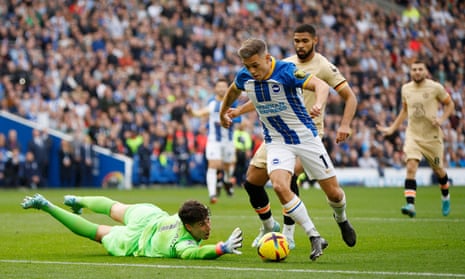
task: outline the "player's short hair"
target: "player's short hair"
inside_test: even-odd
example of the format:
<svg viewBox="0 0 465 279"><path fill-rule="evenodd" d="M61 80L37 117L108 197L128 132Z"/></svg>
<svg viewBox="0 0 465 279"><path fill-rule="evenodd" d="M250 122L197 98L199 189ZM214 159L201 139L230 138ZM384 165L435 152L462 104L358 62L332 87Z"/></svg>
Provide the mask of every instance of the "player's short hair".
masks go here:
<svg viewBox="0 0 465 279"><path fill-rule="evenodd" d="M265 54L267 51L267 45L265 41L261 39L255 38L251 38L244 41L241 46L238 50L237 52L241 59L247 59L251 57L256 54L261 55Z"/></svg>
<svg viewBox="0 0 465 279"><path fill-rule="evenodd" d="M411 64L411 65L416 64L422 64L427 68L428 68L428 64L423 60L419 59L415 59Z"/></svg>
<svg viewBox="0 0 465 279"><path fill-rule="evenodd" d="M189 200L185 202L184 202L180 208L178 212L178 216L179 216L183 224L187 224L192 225L198 222L206 220L209 215L210 217L210 211L208 207L198 201L194 200Z"/></svg>
<svg viewBox="0 0 465 279"><path fill-rule="evenodd" d="M308 33L313 37L317 36L316 35L316 30L313 25L307 24L301 24L294 29L294 33Z"/></svg>

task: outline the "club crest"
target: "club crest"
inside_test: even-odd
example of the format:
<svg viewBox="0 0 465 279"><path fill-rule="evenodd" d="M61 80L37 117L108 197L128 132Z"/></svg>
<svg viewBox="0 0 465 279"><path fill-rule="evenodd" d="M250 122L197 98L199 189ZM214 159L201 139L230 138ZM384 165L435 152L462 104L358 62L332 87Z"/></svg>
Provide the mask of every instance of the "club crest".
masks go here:
<svg viewBox="0 0 465 279"><path fill-rule="evenodd" d="M299 79L301 79L305 78L306 74L304 71L299 69L300 70L296 70L294 73L294 76Z"/></svg>

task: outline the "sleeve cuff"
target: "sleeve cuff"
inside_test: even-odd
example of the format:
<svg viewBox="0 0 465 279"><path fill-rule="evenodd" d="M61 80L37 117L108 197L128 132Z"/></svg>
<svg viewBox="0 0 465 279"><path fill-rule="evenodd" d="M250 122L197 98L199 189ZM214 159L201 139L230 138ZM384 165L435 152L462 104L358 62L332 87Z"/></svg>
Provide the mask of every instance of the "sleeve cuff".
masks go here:
<svg viewBox="0 0 465 279"><path fill-rule="evenodd" d="M216 247L215 251L216 249L216 254L219 255L223 255L224 253L222 249L223 242L218 242L220 243L217 243Z"/></svg>

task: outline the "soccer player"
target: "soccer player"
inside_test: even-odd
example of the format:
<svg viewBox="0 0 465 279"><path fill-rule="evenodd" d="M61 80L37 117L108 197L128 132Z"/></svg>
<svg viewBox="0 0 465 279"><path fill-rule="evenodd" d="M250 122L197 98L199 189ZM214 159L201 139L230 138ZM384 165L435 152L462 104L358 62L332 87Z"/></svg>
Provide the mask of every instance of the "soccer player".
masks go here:
<svg viewBox="0 0 465 279"><path fill-rule="evenodd" d="M404 185L404 194L407 204L400 209L402 213L411 217L415 217L416 213L415 206L415 202L417 186L416 181L416 174L420 160L424 157L428 162L434 173L438 176L442 197L442 215L447 216L450 212L450 200L448 176L443 164L444 145L443 144L443 134L440 126L447 120L454 110L455 106L450 96L441 84L428 78L428 72L425 62L417 60L412 63L410 69L410 73L411 81L403 85L401 90L402 108L393 123L389 127L377 125L377 129L385 135L392 135L406 119L408 122L405 135L405 141L403 149L405 154L406 164L406 177ZM439 107L440 103L444 105L442 113L438 116Z"/></svg>
<svg viewBox="0 0 465 279"><path fill-rule="evenodd" d="M337 131L336 142L339 143L345 141L351 133L350 124L354 116L357 104L355 95L344 77L337 68L322 55L315 50L318 39L315 28L308 24L301 24L294 30L293 39L296 54L283 60L294 63L299 69L312 74L325 82L335 90L345 101L344 113L339 127ZM269 200L264 187L269 178L266 169L266 149L262 144L250 162L244 187L249 195L251 203L263 223L259 234L252 243L253 248L257 245L259 240L266 232L279 230L278 223L273 220ZM321 187L327 196L328 204L334 208L345 207L345 194L338 184L329 184L329 187ZM351 247L355 245L356 240L351 231L350 224L347 220L341 218L338 222L343 238L347 245ZM285 215L282 233L287 237L291 250L295 248L294 235L294 220ZM236 117L241 114L254 110L254 105L250 101L229 112L231 117ZM323 105L321 114L312 118L318 131L319 137L323 138L324 129L323 121L325 106ZM316 100L315 93L311 92L304 92L303 96L306 109L310 111ZM298 187L294 176L290 187L298 196ZM295 173L299 174L303 171L299 162L297 162Z"/></svg>
<svg viewBox="0 0 465 279"><path fill-rule="evenodd" d="M93 240L102 244L111 256L139 256L165 258L198 259L214 259L228 253L241 254L238 248L242 247L242 232L239 227L234 230L227 241L214 244L200 246L201 241L209 238L211 228L210 219L210 211L206 206L195 200L189 200L183 203L177 214L171 215L154 205L146 203L136 204L126 204L101 196L75 196L69 195L65 196L64 204L69 205L75 214L53 204L38 193L31 197L27 196L20 205L25 209L34 208L42 210L48 213L76 234ZM77 215L82 212L82 208L88 208L94 212L107 215L123 225L112 226L95 224Z"/></svg>
<svg viewBox="0 0 465 279"><path fill-rule="evenodd" d="M223 97L228 87L228 83L226 79L217 79L214 89L215 93L215 98L210 101L207 106L198 110L194 110L189 106L186 107L187 112L191 115L197 117L201 117L208 116L208 131L206 148L205 153L208 164L206 176L206 180L209 197L212 204L217 202L218 191L222 188L217 189L217 171L223 171L223 184L228 195L233 195L232 183L230 181L232 174L232 170L235 160L235 149L233 139L233 127L225 128L221 126L220 122L219 111Z"/></svg>
<svg viewBox="0 0 465 279"><path fill-rule="evenodd" d="M320 236L308 213L303 201L289 188L297 156L299 156L305 170L309 173L323 185L337 184L334 168L311 118L304 105L302 98L302 89L312 90L316 96L316 102L309 112L313 115L319 115L328 95L329 87L326 83L311 74L297 69L293 63L276 60L269 54L266 43L262 40L253 38L244 41L238 51L241 60L244 66L236 74L235 81L230 86L224 98L220 113L222 126L229 127L232 121L227 112L231 105L244 90L255 107L262 125L267 152L267 171L275 192L283 207L283 211L302 226L311 243L310 259L315 260L321 255L328 244L326 240ZM335 208L336 219L346 219L345 210L343 206ZM251 199L260 197L250 194Z"/></svg>

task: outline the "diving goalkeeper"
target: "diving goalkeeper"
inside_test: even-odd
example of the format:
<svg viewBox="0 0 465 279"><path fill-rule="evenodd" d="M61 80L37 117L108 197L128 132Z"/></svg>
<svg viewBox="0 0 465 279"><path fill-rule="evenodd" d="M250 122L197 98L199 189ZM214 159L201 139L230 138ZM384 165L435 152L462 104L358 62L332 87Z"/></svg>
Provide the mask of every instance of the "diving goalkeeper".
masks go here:
<svg viewBox="0 0 465 279"><path fill-rule="evenodd" d="M32 197L26 196L21 205L25 209L34 208L42 210L48 213L76 234L93 240L102 244L111 256L139 256L165 258L198 259L215 259L222 255L231 253L236 254L241 254L238 248L242 247L242 232L239 227L235 229L227 241L215 244L201 245L201 241L209 238L211 228L210 219L210 212L207 206L195 200L188 200L182 204L177 214L171 215L154 205L146 203L132 204L126 204L101 196L79 196L65 195L64 204L70 206L74 214L60 207L56 206L39 194L36 194ZM94 212L107 215L123 225L112 226L95 224L77 215L82 213L82 208L88 208Z"/></svg>

